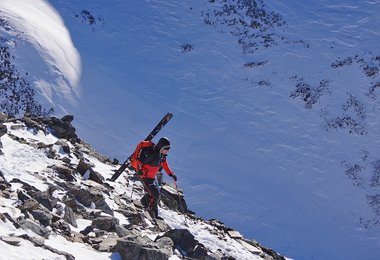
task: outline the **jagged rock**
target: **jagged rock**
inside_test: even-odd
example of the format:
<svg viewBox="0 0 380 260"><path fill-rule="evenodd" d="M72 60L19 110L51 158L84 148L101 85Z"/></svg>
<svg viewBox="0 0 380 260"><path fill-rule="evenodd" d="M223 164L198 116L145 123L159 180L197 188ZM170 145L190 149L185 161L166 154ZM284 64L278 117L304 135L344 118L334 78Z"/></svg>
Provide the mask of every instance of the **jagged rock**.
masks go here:
<svg viewBox="0 0 380 260"><path fill-rule="evenodd" d="M198 242L190 232L189 230L185 229L174 229L168 231L160 237L167 237L174 241L175 247L180 248L181 250L186 252L186 255L191 256L194 251L196 247L199 243Z"/></svg>
<svg viewBox="0 0 380 260"><path fill-rule="evenodd" d="M119 237L123 237L132 235L132 232L123 226L119 225L115 225L115 230L118 236Z"/></svg>
<svg viewBox="0 0 380 260"><path fill-rule="evenodd" d="M24 121L24 123L28 128L32 128L41 129L41 127L39 123L28 117L24 117L22 120L23 123Z"/></svg>
<svg viewBox="0 0 380 260"><path fill-rule="evenodd" d="M64 220L68 223L75 227L78 227L77 224L75 217L75 215L72 208L67 206L65 206Z"/></svg>
<svg viewBox="0 0 380 260"><path fill-rule="evenodd" d="M233 230L229 230L231 231L227 231L227 233L230 237L236 239L240 239L244 237L239 233L240 232Z"/></svg>
<svg viewBox="0 0 380 260"><path fill-rule="evenodd" d="M94 231L93 230L92 226L87 226L85 229L80 231L80 233L84 235L85 236L87 236L90 232Z"/></svg>
<svg viewBox="0 0 380 260"><path fill-rule="evenodd" d="M95 228L99 228L97 229L113 232L117 231L116 230L116 225L119 225L119 221L117 218L105 216L101 216L96 218L92 221L92 227Z"/></svg>
<svg viewBox="0 0 380 260"><path fill-rule="evenodd" d="M250 241L249 241L242 239L237 239L237 241L247 249L247 250L256 255L259 255L264 252L261 249L258 244L255 244Z"/></svg>
<svg viewBox="0 0 380 260"><path fill-rule="evenodd" d="M56 141L55 145L56 145L60 146L65 153L70 153L70 147L65 140L66 139L60 139Z"/></svg>
<svg viewBox="0 0 380 260"><path fill-rule="evenodd" d="M60 119L64 122L69 123L69 124L73 121L74 117L73 115L66 115L64 116Z"/></svg>
<svg viewBox="0 0 380 260"><path fill-rule="evenodd" d="M17 124L13 125L11 127L10 126L11 130L20 130L24 128L25 126L22 124L18 124L16 125Z"/></svg>
<svg viewBox="0 0 380 260"><path fill-rule="evenodd" d="M21 217L18 221L19 226L24 229L27 229L32 231L38 235L42 237L47 238L49 237L51 231L39 225L31 220L22 218Z"/></svg>
<svg viewBox="0 0 380 260"><path fill-rule="evenodd" d="M169 231L171 229L165 221L160 219L156 219L157 228L161 231L164 232Z"/></svg>
<svg viewBox="0 0 380 260"><path fill-rule="evenodd" d="M166 253L161 251L158 244L145 238L139 237L124 237L124 238L117 240L117 244L114 250L120 254L123 260L149 260L153 259L158 260L167 260L171 255L166 254Z"/></svg>
<svg viewBox="0 0 380 260"><path fill-rule="evenodd" d="M203 259L208 256L208 251L206 247L202 244L198 244L195 248L191 254L191 257L197 259Z"/></svg>
<svg viewBox="0 0 380 260"><path fill-rule="evenodd" d="M183 193L180 191L170 186L171 185L164 184L161 188L161 200L169 209L185 213L187 212L187 207L185 199L184 201Z"/></svg>
<svg viewBox="0 0 380 260"><path fill-rule="evenodd" d="M75 198L71 197L70 197L67 195L65 195L62 200L62 201L66 206L71 208L74 212L77 212L78 211L77 204L75 200Z"/></svg>
<svg viewBox="0 0 380 260"><path fill-rule="evenodd" d="M101 252L111 252L113 250L117 243L117 240L114 238L108 238L103 240L98 244L94 245L93 248Z"/></svg>
<svg viewBox="0 0 380 260"><path fill-rule="evenodd" d="M32 216L37 220L44 226L47 227L51 225L53 216L47 212L46 212L42 210L34 210L32 211L31 212Z"/></svg>
<svg viewBox="0 0 380 260"><path fill-rule="evenodd" d="M90 207L92 203L94 203L99 200L104 200L102 192L98 190L95 188L84 189L80 188L75 188L70 191L70 192L75 198L77 200L82 204L87 207Z"/></svg>
<svg viewBox="0 0 380 260"><path fill-rule="evenodd" d="M144 223L144 216L139 212L132 210L118 210L116 211L121 213L126 217L127 217L129 222L134 225L138 225Z"/></svg>
<svg viewBox="0 0 380 260"><path fill-rule="evenodd" d="M94 181L100 184L104 184L104 180L105 180L103 176L97 172L95 171L91 168L90 167L89 172L90 170L89 179Z"/></svg>
<svg viewBox="0 0 380 260"><path fill-rule="evenodd" d="M6 180L1 170L0 171L0 190L3 194L4 192L5 191L11 188L11 186Z"/></svg>
<svg viewBox="0 0 380 260"><path fill-rule="evenodd" d="M106 200L103 199L95 201L95 205L96 209L99 209L105 213L110 215L113 216L114 216L114 212L113 211L108 205L105 201Z"/></svg>
<svg viewBox="0 0 380 260"><path fill-rule="evenodd" d="M113 214L114 214L112 210L107 204L104 199L102 192L99 188L95 187L90 187L89 189L85 189L77 188L71 190L71 194L74 195L75 199L79 201L82 204L87 207L91 207L91 204L94 204L97 209L99 209L104 212L113 216Z"/></svg>
<svg viewBox="0 0 380 260"><path fill-rule="evenodd" d="M83 176L86 172L91 166L88 162L87 162L83 160L85 159L81 158L78 164L76 169L78 173L79 173Z"/></svg>
<svg viewBox="0 0 380 260"><path fill-rule="evenodd" d="M278 254L273 250L271 249L260 245L260 247L263 251L265 253L270 256L275 260L286 260L285 257L282 256Z"/></svg>
<svg viewBox="0 0 380 260"><path fill-rule="evenodd" d="M20 209L23 211L27 211L32 212L30 211L36 210L41 207L40 206L39 204L35 199L31 198L26 200L25 201L21 206Z"/></svg>
<svg viewBox="0 0 380 260"><path fill-rule="evenodd" d="M45 122L52 130L52 134L59 138L63 138L69 140L73 138L77 138L77 136L75 132L76 130L70 123L72 122L71 121L64 117L65 121L61 119L59 119L55 117L52 117L45 121Z"/></svg>
<svg viewBox="0 0 380 260"><path fill-rule="evenodd" d="M39 191L32 195L35 200L51 211L57 206L58 202L58 200L50 195L49 192L43 192Z"/></svg>
<svg viewBox="0 0 380 260"><path fill-rule="evenodd" d="M57 221L52 223L51 226L52 229L60 231L59 232L59 233L64 235L68 237L71 237L72 235L70 226L63 220L61 219Z"/></svg>
<svg viewBox="0 0 380 260"><path fill-rule="evenodd" d="M162 252L168 255L173 255L173 252L174 244L173 240L167 237L161 237L163 238L159 238L155 241L158 245Z"/></svg>
<svg viewBox="0 0 380 260"><path fill-rule="evenodd" d="M1 123L6 121L8 117L8 115L4 114L6 113L0 112L0 121Z"/></svg>
<svg viewBox="0 0 380 260"><path fill-rule="evenodd" d="M75 174L75 170L63 165L56 165L52 168L57 172L59 177L68 181L73 181L75 179L74 174Z"/></svg>
<svg viewBox="0 0 380 260"><path fill-rule="evenodd" d="M5 125L1 124L0 125L0 137L6 134L7 132L7 127Z"/></svg>

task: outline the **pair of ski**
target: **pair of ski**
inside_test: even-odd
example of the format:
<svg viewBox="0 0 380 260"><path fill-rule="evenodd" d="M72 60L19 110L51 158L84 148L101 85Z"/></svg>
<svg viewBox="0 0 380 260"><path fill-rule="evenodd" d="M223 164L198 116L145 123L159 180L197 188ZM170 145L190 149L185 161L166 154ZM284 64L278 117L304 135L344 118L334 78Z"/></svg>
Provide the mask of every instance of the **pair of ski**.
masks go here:
<svg viewBox="0 0 380 260"><path fill-rule="evenodd" d="M151 132L145 139L145 141L149 141L153 139L157 134L167 123L173 116L173 114L171 113L167 113L156 126ZM113 175L110 179L110 181L116 181L117 178L121 175L124 170L130 166L131 160L133 153L128 157L128 158Z"/></svg>

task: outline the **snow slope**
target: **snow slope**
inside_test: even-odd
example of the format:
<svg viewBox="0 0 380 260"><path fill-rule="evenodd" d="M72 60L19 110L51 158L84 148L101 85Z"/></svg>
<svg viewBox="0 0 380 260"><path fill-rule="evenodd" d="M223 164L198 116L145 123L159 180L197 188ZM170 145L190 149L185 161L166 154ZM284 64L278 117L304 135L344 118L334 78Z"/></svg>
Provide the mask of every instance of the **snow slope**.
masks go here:
<svg viewBox="0 0 380 260"><path fill-rule="evenodd" d="M60 179L51 167L55 165L62 165L62 159L66 158L70 161L70 165L77 165L80 159L76 156L74 146L70 144L70 153L65 152L59 144L59 140L49 132L26 127L23 123L17 121L5 123L8 133L0 137L3 146L0 164L0 170L6 181L10 184L12 192L9 196L0 196L0 214L2 218L0 228L0 245L2 252L0 259L29 259L68 259L63 255L41 246L46 245L56 250L70 254L78 260L93 259L107 259L118 260L123 258L118 252L103 252L97 251L91 247L91 243L80 242L73 239L74 234L68 235L63 232L56 232L49 226L51 233L46 239L32 232L32 228L24 229L20 226L16 228L3 214L8 214L12 219L28 218L33 219L30 214L26 217L26 212L21 210L23 202L16 196L20 192L26 193L23 183L33 186L36 191L46 192L50 186L58 188L53 193L54 198L61 199L71 191L59 188ZM167 224L173 229L188 229L194 236L196 240L212 252L218 252L235 258L244 260L263 259L258 253L263 252L256 247L256 254L252 254L242 243L228 236L222 238L216 227L198 218L189 219L189 217L185 220L183 214L160 206L159 213ZM109 189L104 193L100 192L113 212L113 217L117 218L121 226L131 224L130 219L122 214L122 207L115 202L115 197L128 193L129 198L139 201L142 189L136 187L142 184L138 182L133 184L123 176L117 182L112 183L113 189ZM108 163L103 163L95 156L83 152L84 158L93 165L93 170L99 173L105 178L110 178L117 167ZM141 236L147 236L153 240L164 233L145 218L147 225L135 223L134 228L141 230ZM16 238L25 234L43 241L40 246L36 246L22 238L17 246L7 243L5 238L10 237ZM78 227L70 226L70 230L78 233L91 225L93 220L77 217L81 214L76 214ZM77 173L72 182L77 184L85 190L94 184L101 185L83 177ZM36 145L29 144L44 144L48 147L52 144L52 149L57 156L48 159L49 148L40 148ZM180 254L177 252L168 259L174 260L179 258ZM107 235L105 231L98 239L104 239ZM101 216L112 216L103 212ZM57 208L52 209L58 215ZM125 171L125 175L133 174ZM95 206L91 209L95 211Z"/></svg>
<svg viewBox="0 0 380 260"><path fill-rule="evenodd" d="M75 115L78 132L103 153L124 160L164 114L169 111L174 113L174 117L161 134L169 136L173 144L169 161L184 189L190 209L207 218L218 218L246 235L273 247L283 254L298 259L376 259L380 256L379 247L379 186L379 81L379 1L304 1L300 2L258 1L226 1L236 12L221 12L224 1L119 1L74 1L52 0L48 3L61 16L81 59L80 95L77 104L65 104L64 111ZM256 3L261 7L279 14L286 23L270 27L250 43L257 44L257 50L244 45L240 33L248 29L231 18L245 18L249 8L243 4ZM274 41L265 46L264 35ZM257 32L248 28L249 33Z"/></svg>
<svg viewBox="0 0 380 260"><path fill-rule="evenodd" d="M73 44L70 34L64 23L63 19L51 5L47 1L9 0L5 0L0 2L0 15L3 21L7 21L5 24L12 29L3 31L15 46L16 52L15 59L15 64L20 71L31 75L31 80L39 91L39 99L46 107L56 106L57 113L69 113L64 109L67 103L75 103L75 98L80 92L78 84L81 72L81 66L80 55Z"/></svg>

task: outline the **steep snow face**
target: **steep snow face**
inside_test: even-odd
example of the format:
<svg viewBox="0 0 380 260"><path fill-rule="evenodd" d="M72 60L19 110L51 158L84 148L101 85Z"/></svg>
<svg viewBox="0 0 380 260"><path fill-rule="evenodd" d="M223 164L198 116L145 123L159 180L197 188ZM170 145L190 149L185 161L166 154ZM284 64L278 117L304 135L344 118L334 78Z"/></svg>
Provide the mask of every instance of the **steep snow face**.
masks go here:
<svg viewBox="0 0 380 260"><path fill-rule="evenodd" d="M0 17L3 25L5 24L8 26L0 26L0 35L7 39L12 46L15 56L15 62L16 68L23 72L28 74L32 79L28 78L37 87L38 97L39 101L47 106L57 107L57 112L62 114L63 105L68 102L72 103L79 92L78 84L81 72L81 63L80 56L72 41L70 34L65 25L61 17L53 7L46 0L2 0L0 3Z"/></svg>

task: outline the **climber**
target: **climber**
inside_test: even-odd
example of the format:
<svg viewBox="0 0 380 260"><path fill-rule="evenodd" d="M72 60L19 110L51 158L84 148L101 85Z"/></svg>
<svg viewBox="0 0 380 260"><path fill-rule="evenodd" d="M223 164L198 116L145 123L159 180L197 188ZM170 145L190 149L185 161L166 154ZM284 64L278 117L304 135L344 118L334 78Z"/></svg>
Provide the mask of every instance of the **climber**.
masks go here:
<svg viewBox="0 0 380 260"><path fill-rule="evenodd" d="M174 173L170 168L166 160L167 155L170 148L170 142L167 137L162 137L156 145L151 141L143 141L138 144L132 156L131 163L131 167L135 170L138 175L144 186L145 194L141 200L142 204L148 209L148 211L153 218L161 219L158 215L158 211L159 189L156 184L155 180L156 176L160 169L162 167L168 175L174 179L174 181L177 181L177 177Z"/></svg>

